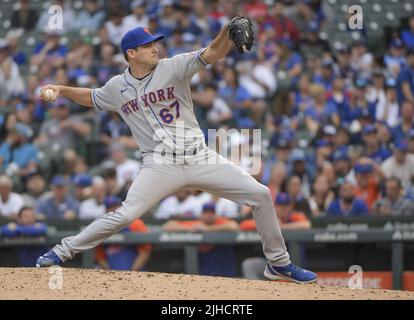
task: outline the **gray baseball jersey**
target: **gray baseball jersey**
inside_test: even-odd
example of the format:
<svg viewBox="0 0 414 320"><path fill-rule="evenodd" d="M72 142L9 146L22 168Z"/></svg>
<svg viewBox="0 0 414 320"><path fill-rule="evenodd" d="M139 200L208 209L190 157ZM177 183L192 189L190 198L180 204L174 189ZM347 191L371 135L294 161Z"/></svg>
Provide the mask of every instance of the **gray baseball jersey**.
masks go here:
<svg viewBox="0 0 414 320"><path fill-rule="evenodd" d="M179 151L188 150L204 142L204 136L199 126L193 110L189 81L198 70L207 65L203 60L200 55L204 49L201 50L177 55L168 59L161 59L152 72L140 80L131 75L128 67L123 74L115 76L111 79L101 88L92 90L93 105L98 109L118 112L130 128L133 135L143 153L150 152L158 148L161 142L171 151ZM178 122L186 126L176 126Z"/></svg>
<svg viewBox="0 0 414 320"><path fill-rule="evenodd" d="M274 209L273 203L269 189L261 184L241 168L204 146L200 151L189 155L194 160L184 164L170 163L158 164L153 156L153 151L162 145L174 151L182 151L204 143L204 138L193 111L190 88L190 79L198 70L206 65L200 55L202 50L180 55L168 59L162 59L153 71L142 79L135 79L130 73L128 68L123 74L114 77L101 88L92 90L93 103L98 110L118 111L130 128L144 155L144 163L138 175L133 182L122 205L116 210L95 221L77 235L63 239L61 244L54 247L53 251L64 261L70 259L79 252L93 248L107 238L144 214L160 201L180 188L187 187L203 190L224 198L252 207L257 229L262 241L264 253L268 261L277 266L288 265L290 261ZM180 123L184 125L184 130L176 130ZM207 158L207 162L196 160Z"/></svg>

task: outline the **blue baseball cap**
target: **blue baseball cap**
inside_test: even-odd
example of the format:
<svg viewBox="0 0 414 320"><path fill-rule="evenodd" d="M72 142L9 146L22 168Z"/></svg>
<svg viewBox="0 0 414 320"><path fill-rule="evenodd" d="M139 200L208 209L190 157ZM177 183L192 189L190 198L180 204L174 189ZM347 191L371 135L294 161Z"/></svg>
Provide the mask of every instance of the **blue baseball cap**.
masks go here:
<svg viewBox="0 0 414 320"><path fill-rule="evenodd" d="M121 41L121 49L124 54L126 53L128 49L134 49L139 46L140 46L156 41L160 40L164 38L164 35L152 35L148 29L143 27L137 27L127 32L123 37Z"/></svg>
<svg viewBox="0 0 414 320"><path fill-rule="evenodd" d="M61 175L55 175L52 180L51 182L52 186L58 187L62 187L66 185L66 181L64 177Z"/></svg>
<svg viewBox="0 0 414 320"><path fill-rule="evenodd" d="M397 38L398 39L394 39L390 44L391 47L396 48L403 48L404 46L404 44L401 39Z"/></svg>
<svg viewBox="0 0 414 320"><path fill-rule="evenodd" d="M301 161L305 161L306 159L306 155L304 150L300 149L293 149L290 155L290 159L292 162Z"/></svg>
<svg viewBox="0 0 414 320"><path fill-rule="evenodd" d="M377 131L377 130L376 126L372 124L367 124L369 125L364 126L362 130L362 133L363 135L368 134L376 133Z"/></svg>
<svg viewBox="0 0 414 320"><path fill-rule="evenodd" d="M412 139L414 138L414 129L410 129L407 134L407 138L411 140Z"/></svg>
<svg viewBox="0 0 414 320"><path fill-rule="evenodd" d="M279 192L281 193L278 193L275 199L275 203L279 205L286 205L290 204L291 200L291 199L288 193L284 192Z"/></svg>
<svg viewBox="0 0 414 320"><path fill-rule="evenodd" d="M215 207L215 203L213 203L209 202L209 203L204 204L202 208L203 213L204 212L208 211L211 212L215 212L216 208Z"/></svg>
<svg viewBox="0 0 414 320"><path fill-rule="evenodd" d="M320 139L316 141L315 144L316 148L318 148L325 147L330 145L329 141L328 141L325 139Z"/></svg>
<svg viewBox="0 0 414 320"><path fill-rule="evenodd" d="M361 174L365 174L373 172L374 169L372 165L370 164L363 164L357 163L356 165L355 163L354 169L355 173Z"/></svg>
<svg viewBox="0 0 414 320"><path fill-rule="evenodd" d="M106 208L110 208L116 206L120 206L122 202L122 201L119 197L113 196L107 196L104 201L105 206Z"/></svg>
<svg viewBox="0 0 414 320"><path fill-rule="evenodd" d="M333 153L332 157L332 161L341 161L339 160L349 161L350 159L348 154L347 149L344 149L340 148L342 149L338 149Z"/></svg>
<svg viewBox="0 0 414 320"><path fill-rule="evenodd" d="M88 187L92 185L92 177L88 174L82 173L80 173L76 175L75 176L73 179L73 183L78 187Z"/></svg>
<svg viewBox="0 0 414 320"><path fill-rule="evenodd" d="M397 141L394 145L395 149L400 151L402 152L406 152L408 149L408 144L406 140L401 140Z"/></svg>
<svg viewBox="0 0 414 320"><path fill-rule="evenodd" d="M385 82L385 86L388 88L396 88L397 86L397 81L393 78L387 78Z"/></svg>

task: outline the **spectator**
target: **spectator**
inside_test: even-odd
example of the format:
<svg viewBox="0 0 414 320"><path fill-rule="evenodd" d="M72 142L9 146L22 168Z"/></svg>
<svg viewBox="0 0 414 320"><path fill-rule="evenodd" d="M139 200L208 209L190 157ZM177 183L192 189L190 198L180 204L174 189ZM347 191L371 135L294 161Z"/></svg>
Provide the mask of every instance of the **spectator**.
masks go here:
<svg viewBox="0 0 414 320"><path fill-rule="evenodd" d="M20 0L18 9L14 9L11 18L11 28L16 29L22 28L27 32L33 30L36 26L38 19L38 13L36 9L30 8L30 4L28 0Z"/></svg>
<svg viewBox="0 0 414 320"><path fill-rule="evenodd" d="M52 193L47 193L42 196L39 200L36 206L35 210L38 215L43 218L50 218L67 220L71 220L76 219L78 214L79 204L74 198L67 194L67 186L68 182L61 176L58 175L53 177L53 179L51 183L52 187Z"/></svg>
<svg viewBox="0 0 414 320"><path fill-rule="evenodd" d="M398 79L399 86L399 98L400 102L405 100L413 104L414 102L414 49L410 49L407 55L407 65L402 69Z"/></svg>
<svg viewBox="0 0 414 320"><path fill-rule="evenodd" d="M194 196L190 194L189 190L180 190L173 195L166 198L161 202L157 210L154 215L155 218L160 219L170 219L174 217L194 218L197 217L197 201Z"/></svg>
<svg viewBox="0 0 414 320"><path fill-rule="evenodd" d="M246 115L247 111L252 105L252 101L251 96L245 88L239 84L239 76L238 72L234 69L227 67L224 72L224 81L220 85L218 93L220 97L224 99L227 104L232 110L234 119L236 121Z"/></svg>
<svg viewBox="0 0 414 320"><path fill-rule="evenodd" d="M269 13L269 16L261 27L262 29L266 26L271 26L276 32L276 38L272 40L279 40L283 38L286 38L290 40L294 43L299 40L299 32L296 27L294 23L289 18L284 15L284 4L281 2L277 2L271 6Z"/></svg>
<svg viewBox="0 0 414 320"><path fill-rule="evenodd" d="M98 60L95 59L92 69L92 74L97 78L98 84L102 86L112 77L119 73L120 69L119 63L115 57L116 50L115 46L108 42L102 44L100 50L100 59ZM116 114L115 112L110 114Z"/></svg>
<svg viewBox="0 0 414 320"><path fill-rule="evenodd" d="M92 178L89 174L85 173L78 173L73 177L72 181L75 191L74 189L74 194L75 198L79 203L90 197L92 194L91 186L92 184Z"/></svg>
<svg viewBox="0 0 414 320"><path fill-rule="evenodd" d="M302 36L306 32L308 27L311 22L316 22L317 18L316 13L312 9L308 1L299 1L293 6L289 7L285 7L286 15L292 20Z"/></svg>
<svg viewBox="0 0 414 320"><path fill-rule="evenodd" d="M319 36L319 27L317 21L311 21L308 25L305 35L304 39L300 41L299 50L304 58L307 60L312 59L318 59L323 56L325 52L330 52L330 48L329 44L326 40L322 40Z"/></svg>
<svg viewBox="0 0 414 320"><path fill-rule="evenodd" d="M334 62L330 58L326 58L322 60L321 65L320 71L315 74L313 79L313 83L322 85L326 91L326 92L330 93L332 91L334 82L336 77L335 75L334 68Z"/></svg>
<svg viewBox="0 0 414 320"><path fill-rule="evenodd" d="M73 29L79 30L84 28L92 32L97 32L101 26L105 17L105 12L101 10L100 5L97 0L86 0L83 9L78 13L73 25Z"/></svg>
<svg viewBox="0 0 414 320"><path fill-rule="evenodd" d="M306 199L310 194L310 190L303 191L303 184L298 176L294 175L289 178L286 189L290 199L293 206L293 210L299 212L303 212L307 217L311 216L311 211L309 203Z"/></svg>
<svg viewBox="0 0 414 320"><path fill-rule="evenodd" d="M117 183L119 188L121 188L131 181L133 181L138 174L140 170L140 164L136 161L128 158L125 148L121 144L117 143L113 143L111 146L111 154L112 162L116 169Z"/></svg>
<svg viewBox="0 0 414 320"><path fill-rule="evenodd" d="M366 98L371 103L381 104L385 104L386 99L385 84L385 79L384 72L380 69L377 68L372 71L372 85L369 87Z"/></svg>
<svg viewBox="0 0 414 320"><path fill-rule="evenodd" d="M310 207L311 211L313 217L320 217L326 215L326 212L330 204L335 197L334 193L331 189L328 181L326 177L320 174L315 180L312 187L312 192L308 202Z"/></svg>
<svg viewBox="0 0 414 320"><path fill-rule="evenodd" d="M106 189L106 194L109 195L118 195L120 191L120 187L118 186L116 169L114 167L110 166L111 167L105 167L102 173L102 177L104 178Z"/></svg>
<svg viewBox="0 0 414 320"><path fill-rule="evenodd" d="M18 66L8 52L8 44L4 39L0 39L0 107L5 105L7 101L9 101L13 95L18 95L23 93L25 89L24 81L20 75L19 68Z"/></svg>
<svg viewBox="0 0 414 320"><path fill-rule="evenodd" d="M397 84L396 80L390 78L385 81L386 88L385 93L385 99L380 101L376 105L376 121L384 121L392 128L398 125L399 117L399 105L397 99L397 93L396 88Z"/></svg>
<svg viewBox="0 0 414 320"><path fill-rule="evenodd" d="M149 19L146 13L146 4L144 0L135 0L131 2L131 4L130 9L131 7L132 12L131 14L123 18L123 22L122 23L124 26L126 30L130 30L136 27L148 27L149 25Z"/></svg>
<svg viewBox="0 0 414 320"><path fill-rule="evenodd" d="M220 29L222 26L221 22L206 13L209 12L209 5L211 4L207 4L202 0L194 0L192 7L192 13L190 18L192 23L199 29L202 30L202 38L212 38Z"/></svg>
<svg viewBox="0 0 414 320"><path fill-rule="evenodd" d="M301 187L300 192L307 196L310 194L311 182L314 178L315 174L315 171L312 163L306 158L306 154L304 150L296 148L292 150L290 154L288 166L288 176L294 176L292 175L298 176L301 182Z"/></svg>
<svg viewBox="0 0 414 320"><path fill-rule="evenodd" d="M359 74L362 79L363 77L368 78L371 72L373 63L374 62L374 58L372 53L368 51L368 49L364 40L360 40L355 42L352 46L351 50L350 63L352 68L355 72Z"/></svg>
<svg viewBox="0 0 414 320"><path fill-rule="evenodd" d="M23 207L18 211L17 223L11 222L1 227L1 235L6 238L21 237L34 237L45 236L47 233L47 227L46 223L36 222L34 211L32 207ZM26 246L19 246L16 250L19 261L21 267L35 267L37 258L47 249L43 246L37 246L30 245Z"/></svg>
<svg viewBox="0 0 414 320"><path fill-rule="evenodd" d="M285 38L278 41L276 45L276 61L274 65L274 69L278 72L278 83L280 84L280 88L283 89L290 88L291 85L296 85L303 68L303 62L302 58L299 53L295 52L293 49L293 44L291 40ZM282 81L285 83L282 86Z"/></svg>
<svg viewBox="0 0 414 320"><path fill-rule="evenodd" d="M279 222L281 228L290 230L309 229L311 226L310 222L304 213L299 211L294 211L294 204L292 199L288 193L282 192L276 196L275 201L275 209ZM256 225L254 219L244 219L240 224L240 229L246 231L251 231L256 230Z"/></svg>
<svg viewBox="0 0 414 320"><path fill-rule="evenodd" d="M395 79L399 75L401 70L406 66L407 62L405 56L405 48L403 42L398 38L393 40L390 44L389 51L388 53L384 55L384 65L386 66L391 77L395 77Z"/></svg>
<svg viewBox="0 0 414 320"><path fill-rule="evenodd" d="M346 111L350 109L349 92L345 88L345 80L339 77L335 77L332 81L332 89L327 100L328 102L333 104L336 108L338 110L338 114L340 118L341 123L344 123L346 118ZM324 87L329 88L329 83ZM324 69L329 69L325 67Z"/></svg>
<svg viewBox="0 0 414 320"><path fill-rule="evenodd" d="M0 175L0 217L6 218L12 220L16 220L18 213L23 206L23 198L19 194L12 192L13 188L13 183L9 176L4 175Z"/></svg>
<svg viewBox="0 0 414 320"><path fill-rule="evenodd" d="M355 196L362 198L367 205L370 212L372 208L379 196L379 188L380 180L383 174L378 164L374 161L370 159L366 158L361 158L354 166L355 177L356 181L355 192Z"/></svg>
<svg viewBox="0 0 414 320"><path fill-rule="evenodd" d="M350 51L349 47L345 44L341 43L337 48L336 51L336 55L335 55L338 71L339 76L344 78L347 79L352 79L354 76L354 71L351 66L350 62L351 60Z"/></svg>
<svg viewBox="0 0 414 320"><path fill-rule="evenodd" d="M22 177L24 182L24 188L25 192L22 195L24 202L24 206L35 207L38 200L42 195L45 191L46 187L46 182L42 174L39 170L35 170Z"/></svg>
<svg viewBox="0 0 414 320"><path fill-rule="evenodd" d="M124 16L123 11L116 10L110 13L110 20L104 23L104 24L100 31L100 36L103 42L109 42L118 47L123 36L128 30L125 26L123 21Z"/></svg>
<svg viewBox="0 0 414 320"><path fill-rule="evenodd" d="M414 155L410 154L407 154L408 148L408 144L406 140L400 140L395 143L393 151L393 155L383 162L381 166L382 170L387 178L393 177L398 178L401 182L404 190L408 190L413 180L414 174Z"/></svg>
<svg viewBox="0 0 414 320"><path fill-rule="evenodd" d="M306 126L311 135L311 136L315 136L320 127L331 122L336 126L339 126L340 120L336 106L332 103L326 101L325 90L322 85L312 84L310 89L310 93L313 99L313 103L308 106L304 113L305 116Z"/></svg>
<svg viewBox="0 0 414 320"><path fill-rule="evenodd" d="M57 68L63 67L65 63L65 59L68 53L68 48L64 45L60 45L60 35L57 31L53 30L45 30L44 33L44 40L40 42L35 46L33 50L33 54L30 60L30 65L35 66L39 68L47 61L47 65L52 67Z"/></svg>
<svg viewBox="0 0 414 320"><path fill-rule="evenodd" d="M385 196L377 201L375 204L375 214L384 215L391 215L395 216L410 215L414 214L414 204L412 200L407 199L403 197L401 181L397 178L390 178L386 180L385 189Z"/></svg>
<svg viewBox="0 0 414 320"><path fill-rule="evenodd" d="M59 0L55 0L52 4L60 7L62 15L63 30L68 30L72 29L73 23L75 20L75 15L74 11L71 7L71 1ZM50 10L44 10L39 19L35 28L39 31L49 30L49 22L55 13L57 11L53 10L49 11Z"/></svg>
<svg viewBox="0 0 414 320"><path fill-rule="evenodd" d="M34 145L28 141L33 135L31 128L24 124L20 123L16 123L15 127L10 130L5 142L0 145L0 164L8 173L13 174L24 175L36 169L38 165L38 151L35 145Z"/></svg>
<svg viewBox="0 0 414 320"><path fill-rule="evenodd" d="M91 195L80 203L79 212L79 219L97 219L103 216L106 212L104 201L106 196L106 191L105 180L100 177L94 177L92 183L92 190Z"/></svg>
<svg viewBox="0 0 414 320"><path fill-rule="evenodd" d="M276 195L280 192L282 191L283 185L284 182L287 177L287 172L286 167L283 163L279 162L279 163L274 164L271 169L270 177L268 185L267 185L271 193L272 197L272 199L275 199Z"/></svg>
<svg viewBox="0 0 414 320"><path fill-rule="evenodd" d="M336 178L335 185L341 185L345 182L348 182L354 184L356 183L352 166L350 156L349 158L348 150L345 146L345 148L340 148L335 151L332 156L332 161Z"/></svg>
<svg viewBox="0 0 414 320"><path fill-rule="evenodd" d="M376 126L372 124L362 127L362 137L364 144L364 150L361 154L373 160L377 163L380 164L392 155L392 153L386 146L380 145L380 143Z"/></svg>
<svg viewBox="0 0 414 320"><path fill-rule="evenodd" d="M142 245L112 245L106 246L102 245L97 248L96 259L100 267L104 269L117 270L144 271L146 270L146 266L151 256L152 246L149 244L144 244ZM148 232L148 228L141 219L137 219L132 222L130 226L121 230L120 233L144 233ZM110 213L117 209L121 204L121 198L110 196L105 199L106 212Z"/></svg>
<svg viewBox="0 0 414 320"><path fill-rule="evenodd" d="M59 98L50 105L51 119L45 121L40 128L40 133L36 143L41 146L44 145L51 146L55 145L62 150L68 149L77 150L79 147L79 141L85 140L78 138L90 136L91 128L89 124L83 120L80 116L74 115L70 115L69 101L63 98Z"/></svg>
<svg viewBox="0 0 414 320"><path fill-rule="evenodd" d="M230 245L217 245L217 246L205 244L198 247L199 255L199 274L203 275L216 276L232 277L236 276L236 264L233 247ZM169 232L208 232L231 231L237 231L239 228L237 222L228 219L223 217L218 217L215 212L215 205L212 203L208 203L203 206L202 213L199 220L182 221L174 220L169 221L163 225L163 230Z"/></svg>
<svg viewBox="0 0 414 320"><path fill-rule="evenodd" d="M407 48L410 49L414 49L414 16L412 16L409 20L409 29L402 30L401 33L401 39L404 43Z"/></svg>
<svg viewBox="0 0 414 320"><path fill-rule="evenodd" d="M407 135L410 129L414 128L414 102L412 103L408 101L404 101L401 106L401 120L399 124L392 130L392 133L394 141L398 141L406 138Z"/></svg>
<svg viewBox="0 0 414 320"><path fill-rule="evenodd" d="M367 215L369 210L365 202L360 198L356 197L355 190L353 185L347 182L345 182L340 188L339 197L332 201L328 208L327 216L360 216Z"/></svg>
<svg viewBox="0 0 414 320"><path fill-rule="evenodd" d="M193 92L192 96L194 102L198 104L205 112L205 117L207 120L209 125L218 128L222 124L227 123L232 117L232 113L231 109L224 99L218 96L217 91L216 85L212 83L208 83L204 88L202 92Z"/></svg>

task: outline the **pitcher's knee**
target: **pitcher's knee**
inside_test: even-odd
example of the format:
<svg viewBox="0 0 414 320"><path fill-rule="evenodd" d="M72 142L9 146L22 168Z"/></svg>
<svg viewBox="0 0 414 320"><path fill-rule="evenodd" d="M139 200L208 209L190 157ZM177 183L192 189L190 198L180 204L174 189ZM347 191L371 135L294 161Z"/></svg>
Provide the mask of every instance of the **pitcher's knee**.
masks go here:
<svg viewBox="0 0 414 320"><path fill-rule="evenodd" d="M269 201L272 202L272 200L271 193L269 188L263 185L258 183L258 185L254 191L254 196L256 199L256 201L260 203Z"/></svg>

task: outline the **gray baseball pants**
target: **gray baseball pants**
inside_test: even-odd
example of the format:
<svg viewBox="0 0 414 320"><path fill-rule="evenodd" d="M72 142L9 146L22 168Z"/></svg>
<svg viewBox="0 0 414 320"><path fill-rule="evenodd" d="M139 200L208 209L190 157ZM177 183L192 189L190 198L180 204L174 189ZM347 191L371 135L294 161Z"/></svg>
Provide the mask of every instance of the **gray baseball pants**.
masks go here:
<svg viewBox="0 0 414 320"><path fill-rule="evenodd" d="M248 173L233 163L225 159L206 147L195 156L188 157L184 164L158 164L152 153L145 155L143 165L140 172L130 187L126 199L118 209L93 222L75 236L64 238L60 244L55 246L52 250L64 261L71 259L78 253L95 247L112 235L128 225L133 221L143 215L160 201L180 188L187 187L203 190L238 203L248 205L252 207L257 230L261 238L264 255L273 265L282 266L289 264L290 260L275 212L271 195L268 188L258 182ZM215 162L219 161L219 164L209 164Z"/></svg>

